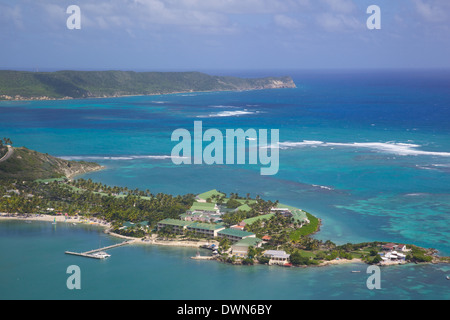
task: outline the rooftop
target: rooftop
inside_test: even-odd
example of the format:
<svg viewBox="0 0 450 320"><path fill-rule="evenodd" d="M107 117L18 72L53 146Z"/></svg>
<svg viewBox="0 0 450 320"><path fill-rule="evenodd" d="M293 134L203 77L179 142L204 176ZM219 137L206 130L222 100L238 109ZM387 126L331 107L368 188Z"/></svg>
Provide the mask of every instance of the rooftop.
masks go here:
<svg viewBox="0 0 450 320"><path fill-rule="evenodd" d="M123 227L128 228L132 227L133 226L148 226L148 221L137 222L135 223L128 221L123 223Z"/></svg>
<svg viewBox="0 0 450 320"><path fill-rule="evenodd" d="M190 229L195 229L212 230L216 230L226 228L222 225L205 223L194 222L187 227Z"/></svg>
<svg viewBox="0 0 450 320"><path fill-rule="evenodd" d="M225 229L218 232L219 234L232 236L239 237L246 237L254 235L255 234L250 232L234 229Z"/></svg>
<svg viewBox="0 0 450 320"><path fill-rule="evenodd" d="M249 247L251 246L256 247L262 240L258 238L252 237L247 237L249 238L245 238L235 243L233 246L242 246Z"/></svg>
<svg viewBox="0 0 450 320"><path fill-rule="evenodd" d="M164 220L158 222L158 223L175 226L187 226L191 224L193 224L193 222L186 221L182 220L172 219L166 219Z"/></svg>
<svg viewBox="0 0 450 320"><path fill-rule="evenodd" d="M264 252L264 255L267 255L276 258L281 258L286 259L290 257L291 256L284 251L272 250L268 250Z"/></svg>
<svg viewBox="0 0 450 320"><path fill-rule="evenodd" d="M190 211L216 211L214 203L210 203L194 202L191 208L190 207Z"/></svg>
<svg viewBox="0 0 450 320"><path fill-rule="evenodd" d="M205 200L212 197L213 195L218 196L222 196L226 194L220 192L215 189L208 191L204 193L198 195L198 198Z"/></svg>

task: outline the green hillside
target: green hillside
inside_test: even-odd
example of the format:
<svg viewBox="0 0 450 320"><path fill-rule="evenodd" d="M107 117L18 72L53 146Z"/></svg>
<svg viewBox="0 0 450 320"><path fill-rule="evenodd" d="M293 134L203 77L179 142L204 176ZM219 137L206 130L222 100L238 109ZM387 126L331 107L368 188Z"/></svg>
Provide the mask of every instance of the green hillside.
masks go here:
<svg viewBox="0 0 450 320"><path fill-rule="evenodd" d="M31 98L52 98L56 99L65 97L74 98L103 97L111 97L129 95L141 95L164 94L180 92L247 90L284 88L292 88L296 86L290 77L249 79L230 77L213 76L197 72L143 72L121 71L68 71L46 72L32 72L0 70L0 99L5 100Z"/></svg>
<svg viewBox="0 0 450 320"><path fill-rule="evenodd" d="M33 180L40 179L61 178L65 177L70 178L76 175L98 170L102 169L102 167L96 163L80 161L68 161L22 147L20 148L14 148L14 153L10 158L4 161L0 162L0 179L10 179Z"/></svg>

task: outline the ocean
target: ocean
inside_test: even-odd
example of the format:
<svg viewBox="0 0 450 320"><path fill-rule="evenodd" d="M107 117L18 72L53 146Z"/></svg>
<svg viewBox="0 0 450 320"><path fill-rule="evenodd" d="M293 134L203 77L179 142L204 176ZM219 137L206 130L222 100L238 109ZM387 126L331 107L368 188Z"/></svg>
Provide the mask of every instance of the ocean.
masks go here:
<svg viewBox="0 0 450 320"><path fill-rule="evenodd" d="M450 71L357 71L281 72L240 72L235 76L291 75L298 88L236 92L213 92L82 100L0 102L0 136L10 137L14 144L69 159L94 161L106 166L106 170L82 176L107 184L173 194L199 193L212 189L260 197L305 209L321 219L323 224L316 238L342 244L349 242L386 241L418 245L439 250L441 255L450 255L449 231L450 195ZM59 225L54 230L51 225L1 222L0 298L49 298L174 299L369 299L448 299L450 295L445 277L450 271L448 265L409 265L382 269L382 290L367 290L365 265L333 266L324 268L290 269L262 266L240 267L208 262L191 261L192 249L130 246L111 250L112 257L105 261L90 261L64 255L64 251L98 246L99 240L115 242L99 231ZM203 129L215 128L223 132L227 129L278 129L280 134L279 153L280 172L273 176L261 176L260 165L175 165L169 156L176 143L170 140L174 129L183 128L193 132L194 121L202 121ZM86 273L83 289L73 293L65 287L65 267L77 263ZM26 236L34 237L35 250L28 249ZM349 272L356 267L364 271L357 274Z"/></svg>

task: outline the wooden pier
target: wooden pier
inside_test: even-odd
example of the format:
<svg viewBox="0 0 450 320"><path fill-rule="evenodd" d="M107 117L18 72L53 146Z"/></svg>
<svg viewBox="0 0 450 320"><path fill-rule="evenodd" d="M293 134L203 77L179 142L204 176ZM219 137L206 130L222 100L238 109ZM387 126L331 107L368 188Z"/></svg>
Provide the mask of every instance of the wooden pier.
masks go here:
<svg viewBox="0 0 450 320"><path fill-rule="evenodd" d="M123 246L135 242L132 240L130 241L124 241L124 242L109 246L92 250L80 253L68 251L65 251L65 254L73 255L91 258L98 259L104 259L104 257L96 255L94 254L96 253Z"/></svg>

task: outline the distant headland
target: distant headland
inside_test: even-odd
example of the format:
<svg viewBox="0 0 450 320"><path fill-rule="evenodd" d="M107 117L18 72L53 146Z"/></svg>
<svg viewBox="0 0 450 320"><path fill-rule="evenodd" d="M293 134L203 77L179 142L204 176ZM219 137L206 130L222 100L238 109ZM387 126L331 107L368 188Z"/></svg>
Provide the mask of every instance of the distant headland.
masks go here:
<svg viewBox="0 0 450 320"><path fill-rule="evenodd" d="M215 76L197 72L144 72L122 71L71 71L37 72L0 70L0 100L49 100L95 98L102 98L128 96L151 95L196 92L225 91L239 91L286 88L295 88L296 86L292 78L288 76L282 77L248 78L243 78L227 76Z"/></svg>

